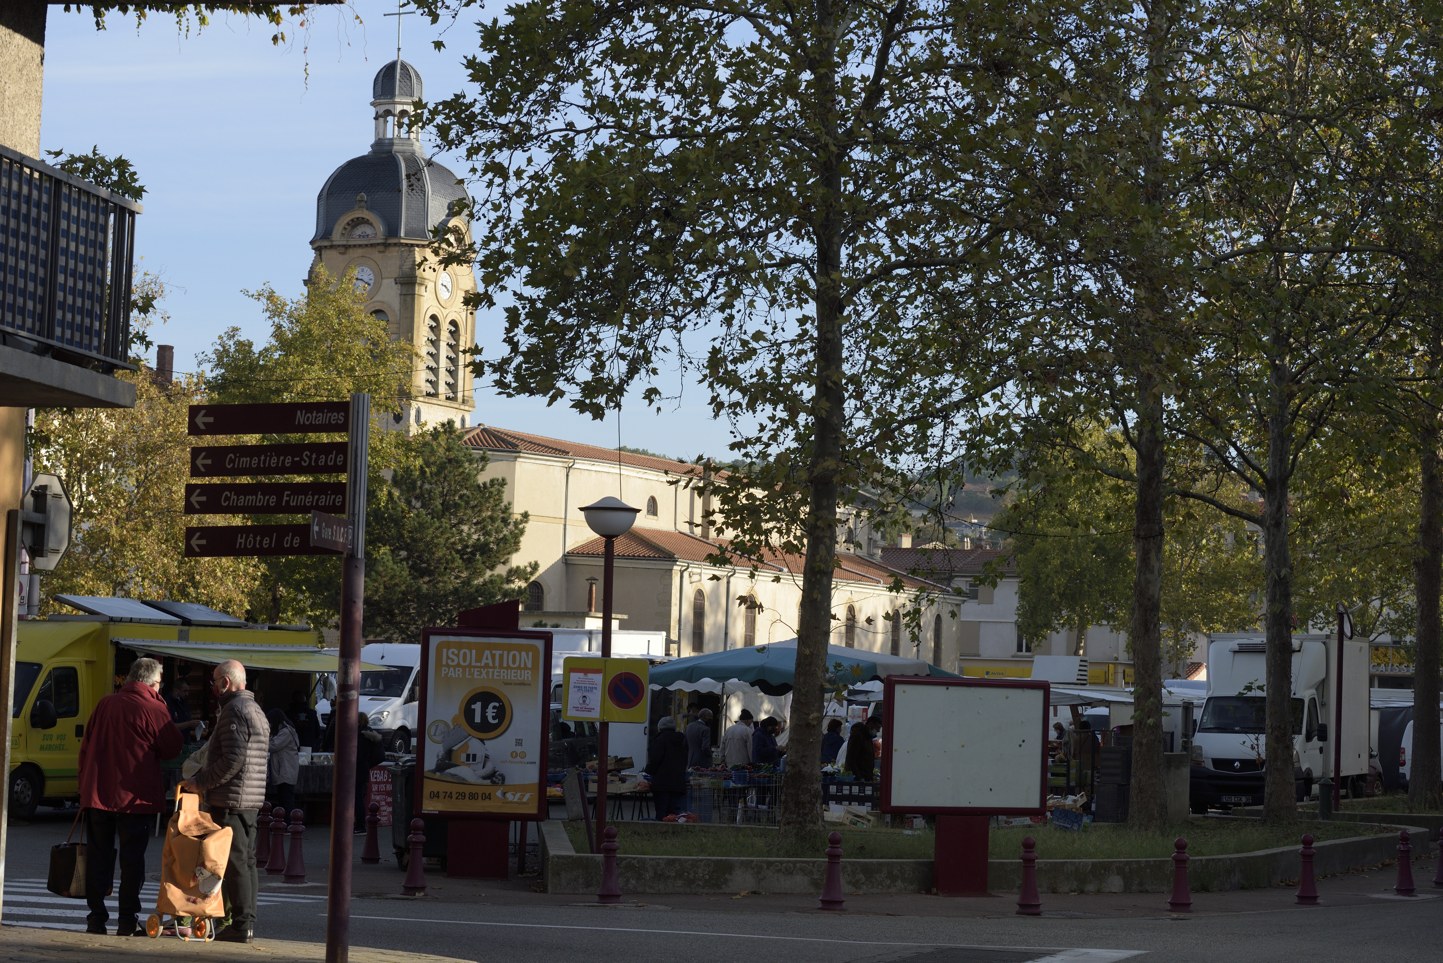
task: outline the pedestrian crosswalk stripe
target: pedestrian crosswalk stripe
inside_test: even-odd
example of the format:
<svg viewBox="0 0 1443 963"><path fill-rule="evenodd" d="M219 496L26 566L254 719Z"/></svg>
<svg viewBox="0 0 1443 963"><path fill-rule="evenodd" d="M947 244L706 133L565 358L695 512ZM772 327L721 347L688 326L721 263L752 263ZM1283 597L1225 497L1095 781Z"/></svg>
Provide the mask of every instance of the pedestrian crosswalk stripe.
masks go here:
<svg viewBox="0 0 1443 963"><path fill-rule="evenodd" d="M6 923L20 927L81 931L85 929L88 910L84 901L54 895L47 890L45 879L21 878L4 880L4 917ZM325 893L278 892L261 889L257 895L257 907L291 904L324 903L327 898ZM159 884L148 880L141 888L140 899L143 909L142 918L153 912L159 892ZM106 902L110 917L109 925L113 927L118 916L118 903L113 894Z"/></svg>

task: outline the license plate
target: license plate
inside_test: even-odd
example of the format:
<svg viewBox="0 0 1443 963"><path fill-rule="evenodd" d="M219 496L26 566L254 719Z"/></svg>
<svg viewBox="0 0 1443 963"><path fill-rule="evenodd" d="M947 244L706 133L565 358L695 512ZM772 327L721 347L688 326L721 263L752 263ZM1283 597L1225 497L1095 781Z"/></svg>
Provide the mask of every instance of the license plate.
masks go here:
<svg viewBox="0 0 1443 963"><path fill-rule="evenodd" d="M1251 805L1252 801L1252 797L1248 795L1222 795L1221 802L1225 804Z"/></svg>

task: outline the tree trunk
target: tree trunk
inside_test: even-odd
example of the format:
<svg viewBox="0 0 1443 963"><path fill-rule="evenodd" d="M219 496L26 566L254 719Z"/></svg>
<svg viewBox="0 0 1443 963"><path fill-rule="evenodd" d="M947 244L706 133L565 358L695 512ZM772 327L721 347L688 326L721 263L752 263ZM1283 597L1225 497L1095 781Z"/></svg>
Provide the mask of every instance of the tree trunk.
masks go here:
<svg viewBox="0 0 1443 963"><path fill-rule="evenodd" d="M1155 374L1145 364L1139 374L1139 398L1136 422L1137 472L1134 534L1135 572L1130 631L1135 671L1132 767L1128 819L1130 826L1143 831L1161 831L1167 823L1162 734L1160 605L1162 588L1162 557L1164 542L1164 476L1163 395Z"/></svg>
<svg viewBox="0 0 1443 963"><path fill-rule="evenodd" d="M842 183L836 79L836 23L830 2L817 4L817 37L812 58L816 89L817 170L814 227L816 247L815 358L810 416L812 437L808 474L810 491L805 527L807 546L802 588L788 755L799 762L788 767L783 782L778 823L784 832L803 832L820 824L821 800L819 767L813 764L820 754L826 652L831 632L831 597L836 554L839 483L845 411L842 291Z"/></svg>
<svg viewBox="0 0 1443 963"><path fill-rule="evenodd" d="M1264 820L1270 822L1286 821L1296 816L1295 778L1291 710L1292 622L1291 597L1291 558L1288 528L1289 458L1286 379L1282 364L1274 363L1267 428L1267 476L1265 484L1263 515L1266 663L1265 687L1266 715Z"/></svg>
<svg viewBox="0 0 1443 963"><path fill-rule="evenodd" d="M1160 622L1164 539L1165 389L1158 363L1166 354L1167 297L1158 275L1159 265L1145 256L1134 264L1132 281L1138 318L1133 376L1136 380L1136 469L1134 537L1135 566L1132 608L1129 631L1135 672L1132 759L1128 822L1143 831L1161 831L1167 822L1162 723L1161 629ZM1159 2L1150 7L1147 25L1147 70L1145 86L1138 102L1142 196L1146 210L1161 213L1170 202L1163 180L1163 130L1168 121L1166 94L1171 83L1173 9L1171 3ZM1150 236L1162 221L1160 216L1141 226L1144 253L1156 250L1160 239Z"/></svg>
<svg viewBox="0 0 1443 963"><path fill-rule="evenodd" d="M1440 472L1440 427L1438 413L1429 411L1425 414L1418 435L1420 459L1420 496L1418 522L1418 543L1415 560L1416 629L1415 634L1412 770L1408 789L1409 803L1416 808L1436 810L1440 808L1440 784L1443 780L1440 763L1439 726L1440 610L1440 573L1443 569L1443 476Z"/></svg>

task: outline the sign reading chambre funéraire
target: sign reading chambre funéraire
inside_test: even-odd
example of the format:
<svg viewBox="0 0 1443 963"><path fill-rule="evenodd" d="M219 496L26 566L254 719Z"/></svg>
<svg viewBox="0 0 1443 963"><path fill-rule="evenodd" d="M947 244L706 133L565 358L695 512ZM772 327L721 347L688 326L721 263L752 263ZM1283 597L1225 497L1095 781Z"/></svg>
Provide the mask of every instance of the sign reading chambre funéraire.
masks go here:
<svg viewBox="0 0 1443 963"><path fill-rule="evenodd" d="M548 719L549 637L513 637L492 632L469 635L451 629L425 633L423 655L426 668L420 809L426 813L494 815L516 818L543 818L545 813L544 738Z"/></svg>

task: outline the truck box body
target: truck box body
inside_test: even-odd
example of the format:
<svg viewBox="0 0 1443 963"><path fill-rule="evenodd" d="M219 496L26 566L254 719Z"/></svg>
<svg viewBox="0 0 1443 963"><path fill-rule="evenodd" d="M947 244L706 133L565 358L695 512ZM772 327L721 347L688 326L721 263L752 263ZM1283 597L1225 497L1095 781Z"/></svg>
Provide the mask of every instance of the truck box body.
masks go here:
<svg viewBox="0 0 1443 963"><path fill-rule="evenodd" d="M1266 653L1262 635L1221 635L1212 637L1208 650L1208 691L1193 739L1190 773L1190 801L1195 812L1214 806L1261 805L1264 787ZM1292 638L1291 705L1294 779L1299 798L1305 798L1325 775L1344 780L1367 779L1369 758L1368 648L1364 641L1342 641L1343 666L1341 695L1337 692L1338 640L1333 636L1313 635ZM1334 739L1341 742L1340 772L1333 773ZM1341 696L1343 710L1341 730L1336 724L1335 709Z"/></svg>

